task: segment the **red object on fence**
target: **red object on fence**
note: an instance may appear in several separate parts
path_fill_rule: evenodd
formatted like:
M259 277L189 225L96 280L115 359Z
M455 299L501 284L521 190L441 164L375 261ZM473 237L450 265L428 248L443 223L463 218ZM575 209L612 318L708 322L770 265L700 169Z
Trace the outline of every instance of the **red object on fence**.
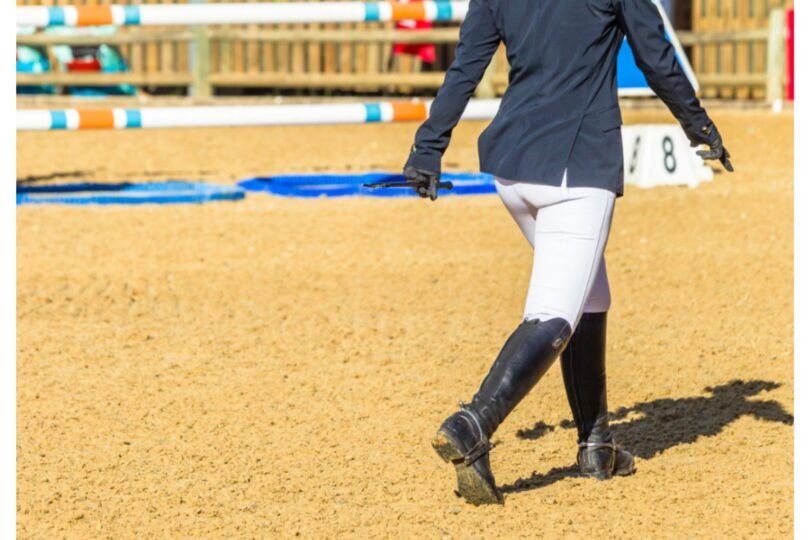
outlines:
M431 44L403 44L399 43L394 45L394 54L409 54L419 56L424 62L431 63L436 62L436 47ZM397 30L411 30L415 31L432 28L431 22L417 21L403 21L396 24Z
M98 59L92 58L81 58L79 59L75 59L66 63L67 70L70 72L101 72L101 65Z
M436 49L435 45L429 44L406 44L398 43L394 45L393 51L394 55L407 54L419 56L425 63L432 63L436 61ZM396 23L396 30L413 31L417 31L425 29L429 29L433 27L432 22L422 21L402 21ZM409 3L414 0L399 0L399 3Z
M794 17L794 9L787 10L787 19L786 23L787 31L787 37L786 52L787 56L786 63L787 70L786 77L786 99L793 101L794 99L795 82L794 75L794 40L795 36Z

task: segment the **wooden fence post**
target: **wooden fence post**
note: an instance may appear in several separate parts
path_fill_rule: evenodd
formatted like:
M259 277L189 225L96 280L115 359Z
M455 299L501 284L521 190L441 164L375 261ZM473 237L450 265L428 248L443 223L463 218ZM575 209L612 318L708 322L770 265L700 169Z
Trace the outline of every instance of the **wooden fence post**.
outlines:
M783 9L772 9L770 13L769 22L769 29L767 47L767 76L766 99L770 104L783 99L784 93L783 80L785 72L785 57L786 51L785 36L785 13Z
M195 99L204 99L209 98L212 94L212 89L210 81L211 67L211 42L209 37L208 28L205 26L194 26L192 29L192 38L189 53L189 69L192 75L192 85L190 89L191 96ZM190 0L190 3L205 3L207 0Z
M210 80L211 68L211 45L207 29L203 27L198 27L193 29L193 56L192 75L193 79L192 96L196 99L204 99L212 96L212 89Z

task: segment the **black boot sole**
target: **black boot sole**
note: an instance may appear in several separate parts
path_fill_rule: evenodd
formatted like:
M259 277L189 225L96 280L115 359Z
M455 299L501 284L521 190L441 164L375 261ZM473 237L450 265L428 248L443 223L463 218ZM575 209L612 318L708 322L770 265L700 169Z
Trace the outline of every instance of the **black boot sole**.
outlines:
M459 445L450 434L440 431L433 440L432 445L437 454L446 462L454 465L457 477L458 489L457 493L468 502L476 506L490 504L503 504L503 499L497 488L493 488L472 466L465 464L464 455Z
M613 473L610 471L605 471L585 472L581 471L582 475L589 478L594 478L601 481L609 480L613 477Z
M615 476L620 476L624 477L633 475L636 471L634 463L629 468L619 469L612 471L603 471L587 472L581 471L582 475L589 478L594 478L601 481L605 480L609 480Z

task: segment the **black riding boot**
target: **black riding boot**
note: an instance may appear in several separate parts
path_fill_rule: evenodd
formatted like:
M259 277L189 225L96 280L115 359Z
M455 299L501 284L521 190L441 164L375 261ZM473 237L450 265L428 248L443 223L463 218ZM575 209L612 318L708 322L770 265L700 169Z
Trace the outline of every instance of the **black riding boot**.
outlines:
M497 487L489 465L490 438L500 424L544 375L566 344L571 334L571 328L565 320L557 318L544 322L536 320L522 322L506 342L471 403L462 406L462 410L448 417L439 429L432 446L445 461L454 462L458 479L458 493L474 505L500 503L503 499Z
M604 480L616 475L629 475L636 471L633 456L615 443L608 421L605 360L607 313L585 313L561 356L561 364L566 392L578 432L579 449L577 459L582 474Z

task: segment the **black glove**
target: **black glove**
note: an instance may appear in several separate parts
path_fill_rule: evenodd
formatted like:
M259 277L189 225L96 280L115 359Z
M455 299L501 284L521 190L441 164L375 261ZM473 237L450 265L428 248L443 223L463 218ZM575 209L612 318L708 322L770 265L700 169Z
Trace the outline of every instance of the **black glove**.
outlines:
M440 173L408 166L404 170L404 175L407 181L416 183L417 185L413 187L414 191L422 198L429 198L434 202L438 197L438 190L440 186Z
M688 134L693 147L699 146L701 144L705 144L709 146L709 150L701 150L697 151L697 155L705 160L719 160L725 169L729 172L733 172L734 169L730 161L730 154L724 146L722 138L715 125L711 121L700 129L700 135L692 134Z

